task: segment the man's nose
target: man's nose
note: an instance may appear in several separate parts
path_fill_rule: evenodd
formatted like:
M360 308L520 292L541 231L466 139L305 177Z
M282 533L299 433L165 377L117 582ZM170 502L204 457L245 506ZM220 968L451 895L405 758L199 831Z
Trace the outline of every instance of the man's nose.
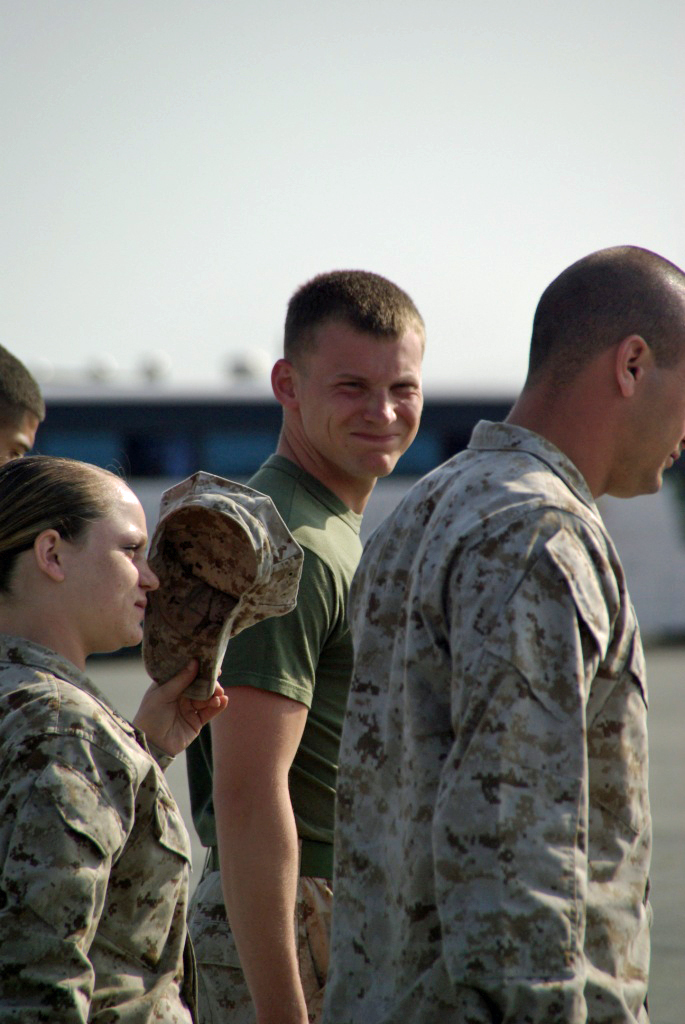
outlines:
M366 415L375 420L385 422L391 422L395 418L394 407L389 392L385 391L371 392L366 407Z

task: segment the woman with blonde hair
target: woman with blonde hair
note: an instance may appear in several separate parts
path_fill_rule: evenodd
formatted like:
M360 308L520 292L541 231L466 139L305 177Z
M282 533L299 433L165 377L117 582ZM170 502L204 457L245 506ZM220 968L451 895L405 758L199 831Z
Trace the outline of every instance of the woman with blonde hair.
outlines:
M195 737L203 724L224 709L227 699L218 685L209 701L194 701L181 695L198 668L192 662L164 686L150 686L132 723L119 716L84 673L87 656L110 651L140 643L147 596L159 583L146 561L146 520L138 500L121 479L106 471L67 459L31 456L0 468L0 969L0 1022L109 1022L187 1024L196 1020L193 958L185 927L191 849L184 824L162 771Z

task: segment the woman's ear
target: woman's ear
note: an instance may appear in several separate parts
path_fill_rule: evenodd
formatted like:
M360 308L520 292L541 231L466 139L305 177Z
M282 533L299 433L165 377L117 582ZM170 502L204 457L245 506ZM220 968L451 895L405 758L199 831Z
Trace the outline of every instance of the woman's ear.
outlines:
M297 371L289 360L281 358L274 365L271 376L272 389L277 400L283 407L289 409L296 408L298 403L297 394Z
M62 582L66 576L64 564L64 542L58 531L54 529L46 529L36 537L33 547L34 554L38 568L50 578L56 582Z

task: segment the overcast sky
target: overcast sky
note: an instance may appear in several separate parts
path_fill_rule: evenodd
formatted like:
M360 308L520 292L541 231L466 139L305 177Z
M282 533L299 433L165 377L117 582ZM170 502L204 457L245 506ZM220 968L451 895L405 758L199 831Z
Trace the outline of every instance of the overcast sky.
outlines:
M33 367L83 368L97 359L115 359L122 377L133 375L150 352L167 353L175 381L196 384L220 380L228 363L245 353L278 356L282 321L290 292L315 273L338 267L366 268L387 275L411 293L427 322L426 386L516 391L524 378L532 313L542 288L568 264L596 248L628 242L643 245L685 266L684 168L685 10L681 0L477 0L34 0L1 0L0 73L2 136L0 163L0 341Z

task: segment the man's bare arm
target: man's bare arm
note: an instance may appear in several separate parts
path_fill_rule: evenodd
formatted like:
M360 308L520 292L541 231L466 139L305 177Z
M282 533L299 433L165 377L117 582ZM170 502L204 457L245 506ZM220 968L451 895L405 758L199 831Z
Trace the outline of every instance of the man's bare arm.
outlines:
M255 1003L257 1024L306 1024L308 1018L299 976L294 925L299 860L297 831L288 788L288 774L305 726L308 710L305 705L280 695L247 686L230 689L230 712L211 723L214 766L214 802L224 899L246 980Z

